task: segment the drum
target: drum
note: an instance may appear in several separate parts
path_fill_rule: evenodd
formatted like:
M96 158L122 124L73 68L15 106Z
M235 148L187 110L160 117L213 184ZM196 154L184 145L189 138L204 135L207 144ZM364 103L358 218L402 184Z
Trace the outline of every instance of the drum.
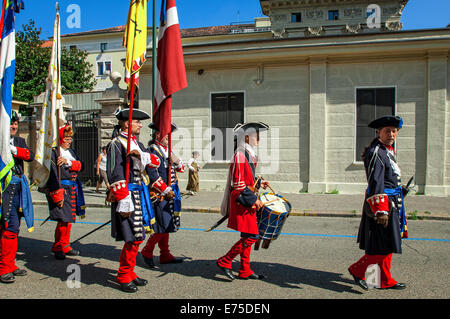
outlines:
M260 195L259 199L264 205L257 215L257 220L260 238L255 245L255 250L259 249L260 240L263 240L262 248L268 249L271 240L277 239L286 220L291 210L291 204L283 197L277 194L267 192Z

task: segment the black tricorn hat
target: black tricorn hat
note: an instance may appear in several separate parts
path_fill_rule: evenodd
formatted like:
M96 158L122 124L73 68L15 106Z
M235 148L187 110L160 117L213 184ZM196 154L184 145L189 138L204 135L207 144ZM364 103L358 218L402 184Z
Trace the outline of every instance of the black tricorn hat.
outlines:
M159 130L158 126L154 123L150 123L148 126L148 127L157 132L159 132ZM171 123L171 132L174 132L179 128L175 125L177 124Z
M250 132L252 131L257 132L270 129L268 128L270 127L266 124L262 122L250 122L246 123L243 124L239 123L233 128L234 133L235 132Z
M401 128L403 124L403 120L400 116L386 115L374 120L368 124L368 127L376 129L380 129L384 127L391 126L396 127L399 129Z
M11 115L11 119L10 121L11 123L15 122L19 122L20 118L17 112L13 111Z
M139 109L135 109L133 108L132 114L132 118L136 120L143 120L150 119L150 115L146 112ZM114 113L114 114L118 120L121 120L125 121L129 119L130 108L125 108L127 109L121 109L123 110L117 109Z

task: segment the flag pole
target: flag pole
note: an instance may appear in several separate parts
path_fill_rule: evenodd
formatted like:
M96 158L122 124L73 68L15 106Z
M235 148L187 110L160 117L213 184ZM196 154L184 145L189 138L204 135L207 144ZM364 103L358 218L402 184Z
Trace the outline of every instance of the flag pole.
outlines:
M57 63L57 71L58 69L56 88L56 98L59 99L58 95L60 79L59 80L60 74L60 60L59 55L60 49L59 44L60 44L59 40L59 36L58 34L58 38L56 41ZM61 156L60 152L60 139L59 137L60 119L61 118L60 113L61 111L59 107L57 110L57 117L55 125L57 125L57 153L59 158ZM59 2L56 2L56 19L58 19L58 26L60 25L59 14ZM58 171L57 170L58 176L58 180L59 188L61 188L61 180L60 167L61 166L57 165ZM64 134L63 132L63 136L64 138Z
M129 168L130 158L128 155L130 151L131 132L132 122L132 116L134 100L135 79L135 74L137 73L133 73L131 76L131 86L130 95L131 93L130 102L129 112L128 125L128 130L127 147L126 168L126 185L128 185L129 179Z
M157 57L156 44L157 44L156 37L156 4L157 0L153 0L153 15L152 36L152 116L153 118L154 110L154 100L155 96L156 80L156 66L157 68L156 61Z

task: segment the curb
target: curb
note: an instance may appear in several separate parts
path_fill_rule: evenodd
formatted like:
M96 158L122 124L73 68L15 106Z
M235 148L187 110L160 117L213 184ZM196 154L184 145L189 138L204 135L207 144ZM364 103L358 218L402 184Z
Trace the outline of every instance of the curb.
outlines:
M361 213L352 211L353 212L345 211L327 211L305 210L292 210L290 213L291 216L299 216L322 217L334 217L357 218L361 218ZM407 219L412 220L450 220L450 214L437 214L433 215L433 213L419 213L416 212L412 213L407 213ZM181 211L184 212L211 213L220 214L220 209L215 207L204 208L202 207L191 207L183 207ZM108 208L111 206L105 204L97 203L87 203L85 207L102 208ZM38 206L46 206L49 204L43 201L33 202L33 205Z

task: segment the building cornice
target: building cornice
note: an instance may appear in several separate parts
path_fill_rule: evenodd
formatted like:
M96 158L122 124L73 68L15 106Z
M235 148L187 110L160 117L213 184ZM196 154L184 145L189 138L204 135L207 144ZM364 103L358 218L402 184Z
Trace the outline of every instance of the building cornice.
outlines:
M269 16L271 11L271 10L284 9L291 9L295 8L298 9L315 7L322 6L337 6L357 4L364 4L368 5L374 2L371 0L260 0L261 9L264 15ZM407 4L409 0L396 0L403 7ZM379 0L375 3L393 2L393 0Z
M236 43L236 42L211 45L195 46L195 45L183 47L186 68L191 69L211 67L216 68L241 68L246 66L294 64L311 62L311 57L319 56L327 63L342 61L346 63L357 62L380 61L387 59L423 59L437 55L441 56L448 56L450 49L450 29L435 29L426 31L416 32L403 31L392 33L381 33L376 36L372 34L311 38L258 40ZM148 56L148 60L144 66L143 72L147 73L151 68L151 56Z

